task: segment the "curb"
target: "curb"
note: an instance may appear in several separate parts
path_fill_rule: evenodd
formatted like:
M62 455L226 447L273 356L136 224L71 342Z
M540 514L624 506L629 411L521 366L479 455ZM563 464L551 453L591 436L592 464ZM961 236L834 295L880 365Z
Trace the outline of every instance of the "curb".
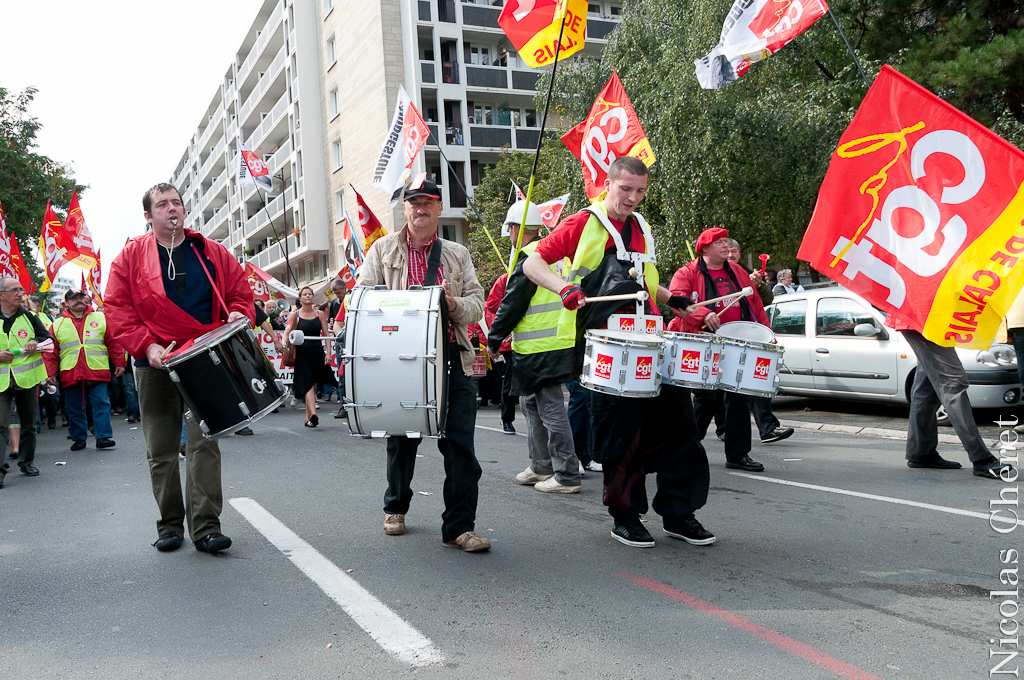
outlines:
M903 440L907 440L907 432L880 428L837 425L802 421L780 420L781 425L804 431L811 431L846 434ZM960 439L955 435L939 434L938 439L941 444L961 445ZM996 448L1000 445L998 440L984 439L985 444L990 448Z

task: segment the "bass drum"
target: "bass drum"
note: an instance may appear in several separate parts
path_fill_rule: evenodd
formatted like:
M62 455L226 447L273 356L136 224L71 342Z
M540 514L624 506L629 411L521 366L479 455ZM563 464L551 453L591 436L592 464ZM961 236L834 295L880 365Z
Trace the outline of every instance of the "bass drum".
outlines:
M354 436L371 437L404 436L414 438L443 436L447 406L448 370L448 319L443 288L437 286L394 291L380 287L355 287L346 314L345 350L341 358L345 366L344 375L349 428Z
M248 319L239 319L201 336L170 355L164 364L189 409L185 416L198 422L206 440L215 440L233 433L276 409L286 398L283 386L250 327Z

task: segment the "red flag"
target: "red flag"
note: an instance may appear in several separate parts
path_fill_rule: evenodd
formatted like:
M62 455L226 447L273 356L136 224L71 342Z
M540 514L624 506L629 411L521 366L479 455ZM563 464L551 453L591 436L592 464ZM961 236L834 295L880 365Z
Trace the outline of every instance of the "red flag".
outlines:
M557 224L571 194L564 195L538 205L541 214L541 218L547 228L553 230Z
M262 160L253 152L246 147L239 136L236 141L239 150L234 169L237 184L248 183L252 184L268 193L272 193L273 187L272 178L269 170Z
M64 225L65 234L64 243L69 249L68 254L73 256L70 261L88 270L92 267L96 258L96 254L93 241L80 207L76 190L72 198Z
M15 236L11 234L9 239L10 247L11 260L14 266L15 274L19 281L21 286L30 294L36 291L33 280L23 259Z
M101 306L103 304L101 295L102 285L101 286L102 272L99 248L97 250L94 265L90 269L86 279L88 288L91 292L93 300Z
M378 219L369 208L362 196L349 184L355 194L357 201L358 220L364 235L364 251L368 252L372 244L381 237L387 234Z
M835 150L798 257L940 345L988 348L1004 315L1024 283L1022 219L1024 215L1024 154L988 129L886 65L875 80Z
M7 234L4 215L2 205L0 205L0 276L5 277L18 277L11 258L11 236Z
M39 250L44 258L44 280L39 290L45 292L50 289L61 267L71 261L75 256L70 252L65 240L66 233L60 220L54 212L48 200L39 243Z
M559 37L560 29L563 23L561 46L558 50L558 61L562 60L581 50L585 44L587 5L586 0L507 0L498 20L500 26L528 66L537 68L553 62Z
M616 72L611 77L595 101L587 119L562 136L562 141L576 157L581 160L587 197L592 201L597 200L605 190L604 184L609 166L614 159L626 155L637 157L649 167L655 162L655 156L636 114Z

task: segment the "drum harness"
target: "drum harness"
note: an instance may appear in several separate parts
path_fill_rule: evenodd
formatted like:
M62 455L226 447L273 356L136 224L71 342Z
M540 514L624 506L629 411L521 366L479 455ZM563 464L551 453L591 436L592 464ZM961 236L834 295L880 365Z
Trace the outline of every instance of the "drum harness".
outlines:
M616 253L616 259L625 262L632 262L637 274L635 278L642 289L646 289L646 284L644 280L643 267L644 263L656 264L653 237L645 219L638 213L631 213L630 217L635 217L645 240L645 253L636 252L626 248L622 235L611 223L608 217L589 205L582 209L595 217L608 233L614 242ZM639 316L644 314L644 303L638 300L636 312ZM623 227L624 231L633 229L628 216Z

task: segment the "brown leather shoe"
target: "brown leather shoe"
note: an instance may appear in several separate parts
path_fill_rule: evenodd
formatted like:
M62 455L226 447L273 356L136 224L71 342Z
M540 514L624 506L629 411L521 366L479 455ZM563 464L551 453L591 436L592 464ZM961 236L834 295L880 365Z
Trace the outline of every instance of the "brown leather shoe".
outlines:
M489 540L481 537L474 532L466 532L458 536L454 541L448 542L443 542L443 547L455 548L459 548L466 552L480 552L490 550L491 546Z
M384 533L387 535L403 535L406 531L405 519L405 514L386 514L384 525Z

